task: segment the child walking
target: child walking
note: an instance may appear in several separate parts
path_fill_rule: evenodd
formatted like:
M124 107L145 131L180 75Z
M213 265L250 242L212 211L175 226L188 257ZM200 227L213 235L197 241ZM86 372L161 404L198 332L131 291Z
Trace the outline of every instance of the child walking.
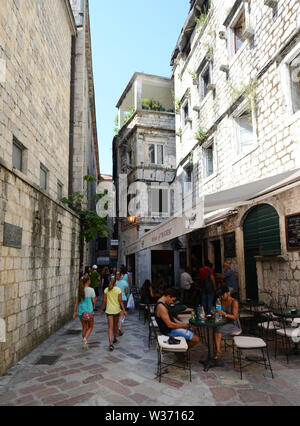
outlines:
M94 289L90 288L90 280L89 276L85 275L81 279L79 284L78 295L75 302L73 318L75 319L78 315L82 325L82 341L84 349L88 349L87 341L93 329L94 325L94 316L93 312L96 301L96 295Z
M122 294L121 289L116 286L116 278L111 278L108 288L105 289L100 314L103 315L104 311L104 307L106 304L106 309L105 311L107 316L108 326L109 348L110 352L114 350L114 343L117 343L117 337L118 325L121 308L124 315L127 316L127 313L125 309L124 304L122 300Z

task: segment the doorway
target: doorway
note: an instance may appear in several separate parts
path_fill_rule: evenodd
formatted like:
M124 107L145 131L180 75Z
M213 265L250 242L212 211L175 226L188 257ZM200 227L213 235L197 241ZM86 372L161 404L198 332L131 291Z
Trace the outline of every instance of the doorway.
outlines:
M156 275L161 276L168 282L168 287L174 287L175 282L174 275L174 252L170 250L151 250L151 275L153 280Z
M246 297L250 299L257 300L259 295L258 288L258 283L256 267L256 256L271 255L276 255L281 254L279 217L275 209L271 205L263 204L257 206L250 211L246 217L243 228L244 234L244 249L245 267L246 289Z
M211 242L213 246L214 252L214 272L217 273L222 273L222 263L221 248L221 244L220 240L216 240Z
M135 286L135 254L130 254L132 255L127 256L127 267L129 271L131 274L132 281L132 285Z

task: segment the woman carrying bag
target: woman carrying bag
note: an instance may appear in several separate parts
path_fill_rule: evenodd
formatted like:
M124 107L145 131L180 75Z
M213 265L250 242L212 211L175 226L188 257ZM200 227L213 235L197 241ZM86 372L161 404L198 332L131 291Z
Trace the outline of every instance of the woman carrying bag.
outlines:
M84 275L81 279L79 284L78 295L75 302L73 318L75 319L78 315L82 325L82 340L84 349L88 349L87 342L88 338L93 330L94 324L94 315L93 313L94 309L94 305L96 302L96 295L94 289L90 288L90 279L88 275Z

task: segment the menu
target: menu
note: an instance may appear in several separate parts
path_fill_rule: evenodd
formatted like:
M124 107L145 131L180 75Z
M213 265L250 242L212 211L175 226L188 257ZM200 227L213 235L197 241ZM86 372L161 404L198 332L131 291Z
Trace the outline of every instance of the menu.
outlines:
M300 250L300 213L296 214L292 215L286 216L286 229L287 249L290 250Z

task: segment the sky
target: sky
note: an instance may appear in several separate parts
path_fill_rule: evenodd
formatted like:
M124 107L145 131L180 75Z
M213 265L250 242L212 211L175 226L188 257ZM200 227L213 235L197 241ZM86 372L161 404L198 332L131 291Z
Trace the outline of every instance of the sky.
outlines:
M90 8L91 30L95 92L100 165L100 173L105 174L112 174L112 142L114 135L114 122L117 112L116 105L134 72L139 72L167 77L171 77L172 69L170 65L171 57L189 10L189 0L126 0L90 0Z

